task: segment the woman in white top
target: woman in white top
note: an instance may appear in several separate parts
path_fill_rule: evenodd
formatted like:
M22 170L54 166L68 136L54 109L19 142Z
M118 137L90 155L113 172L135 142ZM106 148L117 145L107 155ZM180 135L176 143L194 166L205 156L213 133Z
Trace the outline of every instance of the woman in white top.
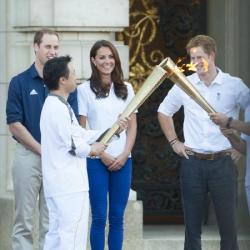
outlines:
M102 154L99 158L88 158L87 165L90 189L90 200L92 215L92 222L90 234L91 250L103 250L105 243L105 229L107 213L107 207L109 207L108 217L109 219L109 229L108 242L109 250L118 250L122 249L123 235L123 219L125 209L128 199L131 182L132 163L131 160L131 151L135 141L136 133L136 115L134 112L130 118L127 131L122 132L119 139L112 142ZM86 121L91 129L107 129L111 127L128 104L134 95L133 87L128 83L124 82L120 59L117 51L113 44L105 40L100 40L95 43L91 49L90 54L90 61L92 70L91 79L78 87L78 99L80 120L80 124L86 128ZM109 206L107 206L107 197L108 195Z

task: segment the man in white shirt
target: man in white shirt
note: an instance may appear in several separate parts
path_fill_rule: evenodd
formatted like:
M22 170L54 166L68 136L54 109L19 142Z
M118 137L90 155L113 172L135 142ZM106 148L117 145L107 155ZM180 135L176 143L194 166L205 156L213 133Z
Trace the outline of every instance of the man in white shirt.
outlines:
M45 101L42 111L40 123L41 133L41 142L42 168L45 197L49 212L49 230L45 238L44 250L86 250L89 203L88 191L89 189L86 168L86 156L90 155L94 156L102 153L106 146L102 143L93 143L101 133L96 131L88 131L79 126L76 118L70 106L67 102L68 95L76 89L76 76L69 56L53 58L45 64L43 74L45 83L49 90L50 94Z
M210 114L210 116L211 120L221 127L222 129L223 134L225 134L234 148L244 155L245 153L247 157L246 162L246 167L245 186L249 212L250 214L250 106L248 106L245 111L245 122L236 119L232 119L232 117L228 117L227 115L219 113L214 114ZM242 140L236 140L236 139L233 135L235 130L242 133Z
M211 121L209 115L193 100L176 85L174 85L158 109L158 116L161 127L170 144L175 152L182 157L180 177L183 205L185 224L185 250L201 250L201 233L207 197L209 191L215 208L221 239L221 250L238 250L236 225L237 175L237 170L230 156L231 145L227 138L222 134L219 127ZM223 72L215 66L216 44L213 38L203 35L199 35L190 40L186 48L192 62L196 67L197 72L187 77L189 81L194 85L201 94L212 106L216 111L227 114L237 119L240 108L246 108L250 101L250 93L248 89L241 79L229 75ZM179 110L182 105L184 108L184 133L185 143L179 141L175 131L174 124L172 116Z

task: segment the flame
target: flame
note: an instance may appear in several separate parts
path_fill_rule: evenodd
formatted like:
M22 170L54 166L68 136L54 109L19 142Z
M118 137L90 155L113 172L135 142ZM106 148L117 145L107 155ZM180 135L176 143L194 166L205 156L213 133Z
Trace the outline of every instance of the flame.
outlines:
M203 58L202 59L204 70L206 73L208 70L209 65L208 61Z
M197 67L197 63L195 63L195 64L191 62L191 63L185 65L186 67L189 71L193 71L196 72L197 70L196 65Z
M197 63L195 63L191 62L186 64L182 63L183 64L179 65L185 58L178 58L176 64L178 68L181 72L189 71L193 71L196 72L197 70L198 61ZM209 71L208 70L209 65L208 61L203 58L202 59L203 67L205 72Z
M197 63L195 64L191 62L186 64L182 63L184 59L185 60L186 58L185 57L183 58L178 58L176 64L178 68L181 72L190 71L197 71L196 67L197 65ZM180 65L181 62L182 64Z

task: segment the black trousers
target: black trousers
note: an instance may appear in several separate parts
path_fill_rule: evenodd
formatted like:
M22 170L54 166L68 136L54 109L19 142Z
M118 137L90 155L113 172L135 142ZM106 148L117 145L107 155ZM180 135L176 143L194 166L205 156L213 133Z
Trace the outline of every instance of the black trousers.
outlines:
M237 170L230 156L226 156L215 160L202 160L198 159L191 155L189 159L183 159L182 161L180 177L185 224L185 245L184 250L201 250L201 238L202 224L204 220L204 214L206 210L208 193L210 193L214 206L221 239L220 248L222 250L238 250L237 237L236 217L237 189Z

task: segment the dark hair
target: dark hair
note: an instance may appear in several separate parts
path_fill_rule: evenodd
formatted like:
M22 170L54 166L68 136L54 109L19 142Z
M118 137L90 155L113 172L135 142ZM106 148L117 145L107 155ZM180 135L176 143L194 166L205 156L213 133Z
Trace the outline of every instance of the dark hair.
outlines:
M43 77L45 84L48 88L50 90L57 90L59 87L59 79L62 77L66 77L64 78L68 79L70 71L68 65L70 61L71 63L71 57L67 55L67 56L56 57L47 61L44 66L43 73Z
M186 46L187 53L190 54L190 49L194 48L199 46L203 48L204 52L210 56L213 51L216 55L217 50L217 46L215 41L212 37L204 35L197 35L190 40Z
M112 73L111 74L111 79L114 85L114 91L117 97L122 98L120 99L126 100L128 93L127 87L124 82L123 76L123 72L121 67L121 63L118 52L114 45L110 42L106 40L98 40L92 47L90 51L90 60L92 71L92 73L90 79L90 87L91 89L95 94L97 98L102 98L106 97L108 92L109 92L109 87L108 87L103 84L98 70L92 61L91 58L95 58L98 50L102 47L108 47L111 51L114 57L115 63L115 67Z
M34 36L34 44L40 45L40 44L42 41L43 36L46 34L52 35L56 35L58 38L59 40L59 36L58 33L52 30L48 29L43 29L38 31L37 31Z

